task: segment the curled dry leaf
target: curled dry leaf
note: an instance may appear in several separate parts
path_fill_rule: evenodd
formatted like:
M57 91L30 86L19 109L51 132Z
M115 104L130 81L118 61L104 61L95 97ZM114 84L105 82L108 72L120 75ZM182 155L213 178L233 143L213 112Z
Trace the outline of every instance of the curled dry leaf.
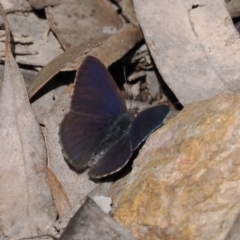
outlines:
M33 235L42 234L45 229L55 221L56 217L56 212L46 175L46 150L42 133L39 125L29 103L24 81L22 76L10 50L10 36L8 24L2 7L0 3L0 8L5 23L6 35L6 56L4 76L1 93L0 110L0 143L1 147L0 156L1 163L0 174L1 178L0 191L0 228L3 235L10 237L28 237Z
M131 24L127 24L116 34L110 37L106 37L99 39L94 39L84 46L79 46L71 48L62 54L58 56L43 68L38 74L32 83L28 86L28 91L30 98L45 84L56 74L61 70L76 70L80 65L87 54L89 54L98 58L107 66L114 62L123 56L127 52L138 42L142 39L142 34L139 28Z
M28 1L31 6L32 7L36 9L41 9L47 6L53 6L59 4L65 0L40 0L42 1L36 0L28 0Z
M134 25L138 26L138 22L135 12L133 4L133 1L131 0L119 0L121 1L117 1L122 10L122 13L127 20L133 24L136 24Z
M80 46L74 47L59 55L55 58L49 63L45 66L43 68L37 75L30 85L28 87L28 93L30 98L43 86L55 75L68 63L72 61L78 57L89 52L91 48L95 47L99 44L101 43L106 39L95 39L84 46Z
M112 36L107 39L101 44L95 48L92 48L88 53L88 55L92 55L101 60L102 63L107 67L111 65L111 64L119 59L131 49L135 46L135 44L142 40L142 33L140 29L134 25L132 24L125 24L121 30L119 32ZM64 71L75 70L79 67L86 55L82 56L80 56L71 62L70 62L61 70Z
M240 59L239 55L240 49L240 40L239 35L234 27L231 19L222 0L211 1L207 1L202 5L193 5L193 1L185 0L173 2L167 0L163 0L160 5L158 0L147 1L141 0L134 0L135 10L149 48L156 65L164 80L174 93L179 100L183 105L209 98L224 92L234 92L240 90ZM148 16L156 16L152 18Z

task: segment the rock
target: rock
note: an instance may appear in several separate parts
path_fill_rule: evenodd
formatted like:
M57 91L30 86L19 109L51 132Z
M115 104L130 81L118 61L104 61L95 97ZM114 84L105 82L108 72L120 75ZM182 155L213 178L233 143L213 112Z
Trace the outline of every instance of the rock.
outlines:
M111 195L115 208L113 215L115 219L130 230L137 239L176 239L180 240L225 239L240 211L240 113L240 93L218 95L211 99L189 105L182 110L177 117L173 118L164 126L151 135L141 150L137 159L135 159L132 172L126 177L115 183L111 189Z

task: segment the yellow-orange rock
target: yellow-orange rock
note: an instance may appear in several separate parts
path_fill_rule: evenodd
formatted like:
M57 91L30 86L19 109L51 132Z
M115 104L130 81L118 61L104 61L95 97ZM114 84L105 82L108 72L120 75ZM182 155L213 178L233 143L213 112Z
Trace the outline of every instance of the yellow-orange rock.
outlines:
M133 170L128 177L115 183L112 188L112 197L115 204L114 218L129 229L137 239L143 239L186 240L190 239L199 240L215 239L217 240L224 239L231 228L240 210L240 94L222 94L209 100L200 102L187 106L180 114L150 136L134 163Z

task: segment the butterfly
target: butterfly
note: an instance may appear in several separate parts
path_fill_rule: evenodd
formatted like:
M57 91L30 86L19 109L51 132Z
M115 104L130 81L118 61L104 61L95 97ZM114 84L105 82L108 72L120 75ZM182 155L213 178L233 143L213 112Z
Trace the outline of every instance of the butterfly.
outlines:
M117 172L125 166L129 160L133 152L152 132L162 125L163 121L168 114L170 109L167 105L156 106L141 111L135 119L127 110L126 104L120 90L104 65L96 58L92 56L87 56L80 67L77 71L72 95L71 99L70 110L64 117L59 127L59 136L63 154L67 162L77 171L82 171L89 167L89 175L93 178L101 178Z

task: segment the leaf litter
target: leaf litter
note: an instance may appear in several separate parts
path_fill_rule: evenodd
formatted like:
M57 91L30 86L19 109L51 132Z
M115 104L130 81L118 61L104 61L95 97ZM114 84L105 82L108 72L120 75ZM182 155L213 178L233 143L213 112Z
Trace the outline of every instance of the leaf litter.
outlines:
M39 125L30 105L24 81L20 71L12 55L10 45L10 30L2 6L0 5L1 12L3 17L6 34L5 66L4 75L2 86L0 108L0 139L1 149L0 154L1 164L0 207L1 229L4 236L12 237L25 237L43 233L46 229L46 227L52 224L56 218L57 213L55 208L46 174L46 164L47 156L43 136Z
M9 52L9 44L6 40L6 56L0 59L6 61L4 69L5 73L0 93L1 100L0 107L0 138L2 149L0 156L2 160L0 194L0 235L11 238L18 239L24 237L30 237L51 234L57 237L67 225L69 220L83 203L87 196L100 202L107 197L107 191L112 181L101 183L91 181L86 172L79 174L71 170L65 161L61 152L58 136L58 126L64 114L68 111L72 85L63 84L62 72L69 78L69 71L75 71L87 55L92 55L98 58L108 67L128 53L124 65L128 63L127 72L129 77L136 71L144 71L145 67L149 65L148 52L140 52L131 50L143 37L138 25L133 6L132 1L115 2L115 7L108 1L103 1L106 7L101 7L97 1L82 1L87 17L83 15L83 11L76 9L75 15L65 19L61 24L57 24L69 7L76 8L80 3L74 0L62 1L49 0L39 5L39 1L29 1L31 7L12 2L11 9L24 9L24 13L11 11L8 15L10 27L13 32L11 42L14 46L15 61ZM143 77L127 78L127 82L131 85L136 85L134 92L136 99L142 85L141 82L146 73ZM32 8L43 9L36 13ZM29 98L32 98L32 109L29 103ZM93 225L98 223L91 217ZM56 78L55 88L52 78ZM73 23L78 20L79 27ZM22 77L21 72L24 74L25 84ZM20 64L20 71L15 60ZM68 27L68 32L62 31ZM104 208L109 209L109 203ZM44 17L44 10L48 19ZM46 89L43 92L43 85ZM31 29L27 33L26 29ZM4 48L0 46L0 51ZM129 59L133 59L132 63Z

